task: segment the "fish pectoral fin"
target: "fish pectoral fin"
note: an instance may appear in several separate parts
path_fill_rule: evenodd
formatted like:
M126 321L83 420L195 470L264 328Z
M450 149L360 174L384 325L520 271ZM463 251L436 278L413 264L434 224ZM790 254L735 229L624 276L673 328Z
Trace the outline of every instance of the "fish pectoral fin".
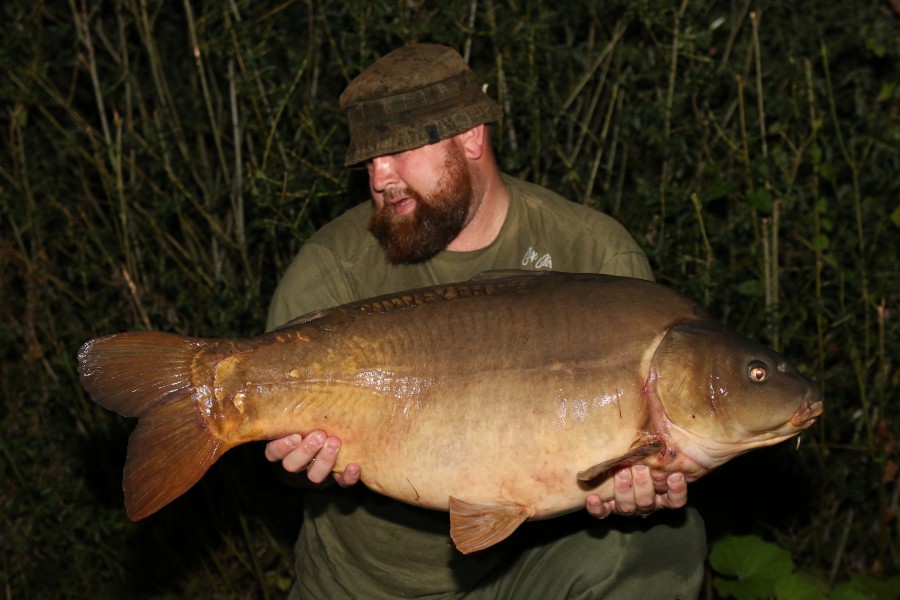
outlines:
M466 502L450 496L450 507L451 537L456 548L465 555L493 546L511 535L525 520L534 515L534 509L530 506L514 503L480 504Z
M605 474L618 467L625 466L629 466L638 463L643 458L663 451L666 445L657 438L648 438L643 440L624 455L602 462L577 473L577 479L580 481L591 481Z

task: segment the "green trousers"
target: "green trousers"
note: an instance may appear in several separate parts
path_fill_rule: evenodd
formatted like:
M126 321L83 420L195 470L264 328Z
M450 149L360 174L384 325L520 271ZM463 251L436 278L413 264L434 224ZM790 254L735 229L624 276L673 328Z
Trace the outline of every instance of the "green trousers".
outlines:
M656 514L647 519L611 517L606 529L601 527L583 528L560 538L524 549L476 589L463 596L467 600L510 599L561 600L565 599L652 600L692 600L698 597L703 580L706 551L705 529L698 513L691 508L668 514ZM552 528L552 520L535 524L539 527Z
M368 558L357 556L361 571L355 576L339 568L326 575L323 568L300 568L290 598L308 600L336 600L340 598L435 598L461 600L525 600L586 599L693 600L699 596L704 574L706 539L703 521L695 509L687 508L679 510L660 510L646 519L615 516L597 521L583 511L555 519L527 523L505 543L510 550L477 581L464 572L456 574L462 584L459 588L442 592L432 589L417 593L415 581L407 579L394 590L388 589L391 569L403 566L392 563L392 551L383 550ZM365 571L378 568L386 577L365 581ZM320 546L312 552L328 554L329 550ZM429 579L429 573L418 573L423 583Z

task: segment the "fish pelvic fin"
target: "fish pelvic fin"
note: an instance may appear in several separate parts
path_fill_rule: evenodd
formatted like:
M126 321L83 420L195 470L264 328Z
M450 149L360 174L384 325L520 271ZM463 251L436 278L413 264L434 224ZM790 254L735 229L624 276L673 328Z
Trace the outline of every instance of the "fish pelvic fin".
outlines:
M599 463L577 473L577 480L584 482L591 481L608 473L614 469L620 467L628 466L640 463L645 457L658 454L665 449L665 445L661 440L651 437L644 440L625 454L603 462Z
M205 340L157 332L131 332L91 340L81 347L78 357L82 384L95 402L124 416L138 417L138 423L129 439L123 482L126 512L130 519L137 521L157 511L191 488L229 447L213 434L196 405L190 368L198 351L208 344Z
M451 537L456 548L464 554L469 554L492 546L507 538L526 520L535 514L534 508L526 505L513 503L479 504L466 502L450 496L450 507Z

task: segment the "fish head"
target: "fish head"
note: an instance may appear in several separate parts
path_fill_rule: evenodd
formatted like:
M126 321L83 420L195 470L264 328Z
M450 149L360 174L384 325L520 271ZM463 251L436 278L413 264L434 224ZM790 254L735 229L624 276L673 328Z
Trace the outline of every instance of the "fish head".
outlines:
M655 353L651 375L654 418L657 430L667 437L669 446L685 457L686 465L695 465L698 470L709 470L750 449L772 445L796 435L813 424L823 410L821 392L815 383L801 374L778 353L762 344L749 339L713 321L699 320L684 323L671 328L662 339Z

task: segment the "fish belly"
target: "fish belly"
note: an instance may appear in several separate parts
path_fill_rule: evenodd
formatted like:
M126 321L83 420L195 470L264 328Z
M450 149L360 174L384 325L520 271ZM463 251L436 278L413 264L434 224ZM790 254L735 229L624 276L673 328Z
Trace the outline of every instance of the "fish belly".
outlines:
M448 510L450 496L473 502L513 502L533 506L536 518L556 515L582 506L587 493L603 492L602 481L588 487L578 481L576 473L628 451L646 417L641 394L642 379L637 366L642 350L637 346L614 363L592 364L588 359L549 360L545 340L537 346L497 342L464 352L454 351L439 339L416 336L413 343L397 342L404 329L385 326L392 330L393 344L384 343L386 332L372 331L365 339L382 339L377 345L358 337L353 341L358 359L346 363L347 348L299 352L304 359L293 358L282 371L296 372L301 361L308 376L297 379L258 404L269 406L268 425L257 436L266 440L288 432L321 429L343 440L336 469L359 463L363 482L373 490L405 502L434 509ZM342 357L340 366L324 357ZM257 356L270 367L274 362ZM497 358L505 353L517 358ZM309 360L314 353L323 360Z

